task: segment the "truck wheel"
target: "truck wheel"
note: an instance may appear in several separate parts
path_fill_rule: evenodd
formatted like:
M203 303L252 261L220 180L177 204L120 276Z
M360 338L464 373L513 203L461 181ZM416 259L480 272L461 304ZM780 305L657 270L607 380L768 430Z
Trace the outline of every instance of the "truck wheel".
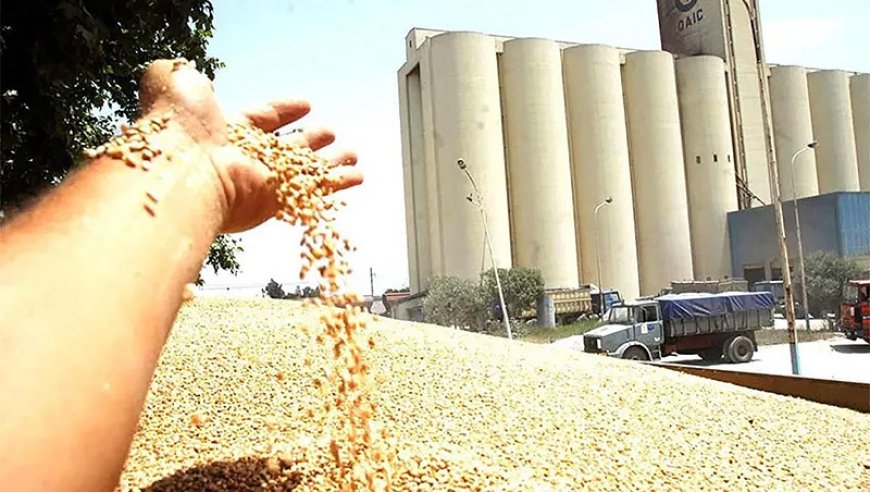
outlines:
M702 360L710 362L714 362L718 361L722 358L723 354L722 349L718 347L703 349L699 354L698 354Z
M623 359L632 360L649 360L649 359L646 353L642 348L635 346L630 347L623 352L622 357Z
M730 337L725 340L721 347L721 351L724 356L726 362L732 363L735 362L731 360L730 352L730 348L734 341L738 337L735 335Z
M849 332L845 334L846 339L852 341L856 341L857 339L858 338L856 333L854 332Z
M729 361L733 363L743 363L748 362L752 359L754 352L754 344L750 339L744 336L737 336L730 343L727 353Z

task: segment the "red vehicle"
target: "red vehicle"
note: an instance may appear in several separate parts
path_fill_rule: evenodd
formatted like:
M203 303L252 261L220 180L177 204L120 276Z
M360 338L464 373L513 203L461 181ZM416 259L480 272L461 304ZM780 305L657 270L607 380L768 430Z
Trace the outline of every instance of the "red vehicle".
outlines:
M861 338L870 344L870 280L862 280L858 281L851 281L846 284L849 291L846 297L847 301L840 305L840 329L846 336L850 340L855 340Z

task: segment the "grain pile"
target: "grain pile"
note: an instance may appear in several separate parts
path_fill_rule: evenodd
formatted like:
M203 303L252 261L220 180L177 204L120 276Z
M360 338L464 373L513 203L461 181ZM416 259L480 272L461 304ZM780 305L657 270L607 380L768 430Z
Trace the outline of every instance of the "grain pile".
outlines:
M870 485L870 416L766 394L629 363L429 326L368 319L353 304L358 300L341 282L351 270L343 254L351 247L329 226L338 205L332 197L326 162L250 127L230 128L231 141L276 172L281 209L278 218L305 229L302 243L303 275L315 270L321 278L319 306L304 306L288 301L197 300L183 308L162 355L120 485L121 490L399 490L866 490ZM168 116L127 129L119 139L88 154L123 158L128 166L148 171L152 157L147 135L162 130ZM368 323L370 339L360 332Z
M430 326L377 319L367 327L376 344L368 356L376 389L371 395L381 421L387 424L398 451L393 471L394 490L867 490L870 485L870 416L755 391L626 362ZM322 398L311 382L329 372L332 357L299 329L317 323L324 312L289 301L199 299L184 307L163 353L122 481L123 490L336 490L328 436L318 419L308 418L308 411L321 408Z

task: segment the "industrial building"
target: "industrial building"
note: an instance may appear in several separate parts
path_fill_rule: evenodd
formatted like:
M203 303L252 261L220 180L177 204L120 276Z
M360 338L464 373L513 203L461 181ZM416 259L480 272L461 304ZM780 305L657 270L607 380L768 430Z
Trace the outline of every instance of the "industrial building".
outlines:
M830 252L842 257L851 258L864 268L865 272L870 272L870 192L838 192L798 200L802 242L805 256L818 251ZM734 277L744 278L751 283L767 279L782 279L782 272L773 206L766 206L728 213L728 220L731 243L732 273ZM798 254L793 201L784 203L783 210L791 265L795 266Z
M746 259L744 244L735 245L733 216L729 230L729 213L771 204L768 141L773 140L783 197L808 198L832 193L870 191L870 74L769 65L758 57L764 51L755 0L658 0L662 51L642 51L599 45L414 28L406 38L406 61L398 72L411 293L424 292L435 275L474 278L491 265L486 232L495 262L501 267L520 266L541 269L547 288L568 288L590 283L617 289L627 298L656 293L672 281L718 279L743 275ZM473 186L456 161L464 162L482 198L479 209L467 200ZM791 157L814 140L820 143L815 152L801 152L791 172Z

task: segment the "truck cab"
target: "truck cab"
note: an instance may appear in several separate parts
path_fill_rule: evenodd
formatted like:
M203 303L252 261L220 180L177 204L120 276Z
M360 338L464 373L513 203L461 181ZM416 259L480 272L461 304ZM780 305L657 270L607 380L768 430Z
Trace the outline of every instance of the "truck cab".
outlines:
M840 307L840 313L839 328L849 340L856 340L861 338L870 343L870 280L863 280L861 281L851 281L847 283L846 290L846 300Z
M638 301L634 302L624 302L613 305L606 313L604 317L604 325L584 334L584 351L588 353L597 353L606 354L610 356L634 360L653 360L661 357L660 347L664 340L662 315L659 305L656 301Z
M619 292L615 290L597 290L591 294L592 311L597 314L605 313L614 306L623 302L623 300Z

